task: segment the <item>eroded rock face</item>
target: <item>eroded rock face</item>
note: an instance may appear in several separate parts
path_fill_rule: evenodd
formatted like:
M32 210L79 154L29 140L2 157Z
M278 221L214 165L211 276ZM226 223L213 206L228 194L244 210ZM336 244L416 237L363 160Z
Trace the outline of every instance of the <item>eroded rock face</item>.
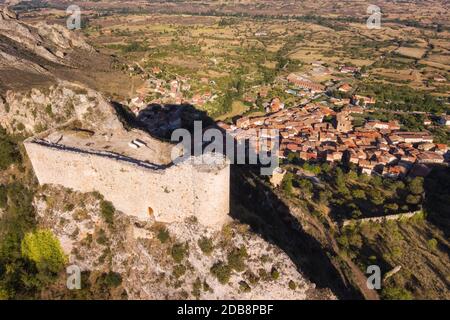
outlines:
M34 26L29 25L20 21L15 13L7 8L0 8L0 36L13 42L19 46L22 46L32 54L40 57L50 62L61 64L66 64L71 62L64 59L66 53L76 49L80 49L93 52L93 48L88 44L77 34L69 30L63 26L55 25L48 25L44 21ZM9 53L0 47L0 52Z
M122 278L122 285L130 299L294 299L335 298L332 292L319 290L299 272L287 255L278 248L266 242L243 225L235 223L227 226L221 231L213 231L203 227L193 219L161 226L152 221L141 222L120 212L115 212L113 224L107 224L101 214L100 204L101 200L93 194L82 194L52 187L46 187L36 194L35 205L40 227L51 229L59 238L71 264L77 265L83 270L106 272L112 271L120 274ZM227 262L229 253L235 248L245 248L247 254L242 271L233 270L228 283L220 283L210 270L213 265L220 261ZM198 242L203 237L210 239L214 247L210 254L205 254L200 248ZM181 244L187 248L182 258L177 263L171 253L175 244ZM167 228L169 239L163 244L157 235L162 228Z
M61 81L47 89L42 89L34 88L27 92L7 91L5 97L0 98L0 125L4 127L9 133L34 134L62 125L67 122L73 120L78 120L82 122L83 126L87 128L91 127L96 129L103 128L106 130L123 130L123 126L110 102L103 97L100 93L72 83Z

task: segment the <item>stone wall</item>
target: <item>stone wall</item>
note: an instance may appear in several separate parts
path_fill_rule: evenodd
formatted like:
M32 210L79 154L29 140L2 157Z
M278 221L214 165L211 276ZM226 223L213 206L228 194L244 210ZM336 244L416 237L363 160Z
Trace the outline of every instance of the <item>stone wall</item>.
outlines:
M417 212L413 212L398 214L389 215L376 217L367 218L352 220L344 220L342 224L343 227L356 223L373 222L381 223L386 221L393 220L399 220L405 218L411 218L417 214L421 213L423 211L415 211Z
M129 215L135 216L142 220L149 219L149 215L154 215L156 221L167 223L182 221L189 216L196 216L199 222L208 227L219 228L229 220L230 174L230 167L228 163L224 163L214 166L196 166L190 161L186 161L180 164L163 167L149 165L103 152L89 152L85 150L65 149L64 146L46 144L32 139L25 142L26 149L40 184L54 184L82 192L98 191L119 210Z

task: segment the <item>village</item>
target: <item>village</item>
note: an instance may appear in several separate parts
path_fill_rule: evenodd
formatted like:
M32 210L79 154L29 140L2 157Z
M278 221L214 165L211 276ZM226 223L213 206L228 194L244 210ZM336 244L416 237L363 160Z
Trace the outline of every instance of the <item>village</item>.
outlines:
M334 111L326 101L317 103L311 102L301 106L286 109L280 99L273 99L267 108L267 114L263 116L251 117L241 117L232 125L220 121L218 125L237 140L248 140L252 138L252 134L265 130L276 129L280 134L280 141L279 157L286 159L298 158L304 161L337 163L342 162L357 166L361 172L368 175L377 174L394 179L404 177L410 173L415 176L426 176L430 171L427 165L434 164L441 164L449 161L448 145L435 143L433 137L428 131L414 132L402 131L398 121L383 122L375 120L366 122L362 127L354 127L352 123L353 116L372 111L365 107L351 104L349 100L340 111ZM440 119L441 126L450 126L450 118L444 115ZM364 105L372 102L370 97L356 97L354 101L362 100L367 101ZM256 145L257 151L267 146ZM267 148L272 147L269 139Z
M251 140L261 130L277 129L280 135L280 145L278 156L282 159L298 158L303 161L337 163L342 162L354 166L367 175L376 174L394 179L404 177L410 174L414 176L426 176L430 171L427 165L447 163L450 159L450 155L447 144L434 142L434 136L428 131L405 131L397 120L386 122L378 120L368 120L356 127L353 118L375 112L376 98L357 94L353 86L354 78L366 76L359 67L341 65L337 70L324 66L321 61L311 63L309 73L292 72L284 76L277 76L271 85L258 85L250 87L243 95L242 99L253 107L256 111L234 117L228 121L217 121L218 126L239 142ZM213 101L222 95L215 82L207 78L201 78L200 83L194 85L204 90L192 93L192 83L194 79L177 75L168 78L159 67L153 67L144 85L138 90L139 96L133 99L130 104L131 110L138 116L148 103L161 105L170 104L176 105L189 104L201 109L206 104ZM446 127L450 127L450 116L425 114L424 126L434 125ZM253 147L258 151L272 147L269 133L268 145L264 146L257 144ZM284 93L280 96L274 96L274 91ZM320 82L313 80L322 78L328 80Z

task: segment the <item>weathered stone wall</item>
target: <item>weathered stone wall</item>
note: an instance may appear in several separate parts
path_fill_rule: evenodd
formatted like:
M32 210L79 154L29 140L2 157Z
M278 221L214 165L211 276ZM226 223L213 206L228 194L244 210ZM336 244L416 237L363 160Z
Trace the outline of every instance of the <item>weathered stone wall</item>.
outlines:
M153 214L157 221L168 223L181 221L190 216L196 216L200 223L210 227L219 228L229 219L230 175L230 168L228 163L218 166L196 166L190 161L167 167L157 167L106 153L69 149L56 145L46 145L33 140L27 140L25 146L40 184L54 184L63 186L77 191L86 192L98 191L118 209L126 214L135 216L142 220L149 219L149 214Z
M357 223L374 222L380 223L391 220L399 220L405 218L411 218L418 214L422 212L423 211L417 211L413 212L399 214L395 214L383 216L367 218L358 219L354 220L344 220L342 224L343 227L353 224Z

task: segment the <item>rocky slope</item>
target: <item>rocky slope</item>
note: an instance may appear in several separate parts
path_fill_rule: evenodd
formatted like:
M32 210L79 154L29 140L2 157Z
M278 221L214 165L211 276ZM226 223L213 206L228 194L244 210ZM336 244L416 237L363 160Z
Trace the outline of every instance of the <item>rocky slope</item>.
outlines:
M103 126L107 130L120 130L122 126L111 103L99 93L95 91L76 84L58 80L57 84L42 89L34 88L27 92L8 90L3 99L0 95L0 125L4 127L9 133L14 134L31 135L58 126L60 126L70 121L77 120L81 123L84 128Z
M25 87L27 84L39 82L50 81L54 79L54 69L69 67L76 67L78 63L75 54L81 52L85 54L90 54L94 53L94 49L88 44L84 40L79 34L59 25L48 25L44 22L32 26L22 22L18 19L17 15L6 7L0 7L0 71L3 73L0 81L0 89L19 87Z
M102 215L102 200L96 194L82 194L47 186L36 195L35 205L40 227L52 230L59 238L65 251L69 256L70 263L77 265L84 271L111 272L120 274L122 281L120 289L124 290L115 298L144 299L310 299L322 298L333 299L334 295L328 290L319 290L299 272L287 255L275 246L268 243L253 233L244 225L234 223L217 232L213 232L202 227L193 219L180 223L163 226L153 222L140 222L120 212L115 212L113 222L107 223ZM210 269L220 261L236 268L231 271L230 277L221 283ZM209 240L212 247L211 252L203 252L198 243L204 237ZM238 249L244 250L240 260L231 254ZM52 293L59 294L65 290L60 288ZM166 234L167 238L163 237L162 233Z
M19 21L16 14L6 7L0 10L0 35L13 42L18 46L24 47L28 52L51 62L62 64L68 63L63 58L70 52L76 49L81 49L92 52L93 48L89 45L77 34L68 30L68 29L58 25L47 25L44 21L35 26L31 26ZM4 47L1 51L5 51Z
M99 52L86 42L80 30L68 30L65 25L49 24L41 22L31 24L23 21L12 11L0 5L0 96L4 95L7 90L22 91L27 91L31 88L45 88L62 80L81 83L90 88L98 90L111 96L118 96L122 99L132 93L133 86L138 84L141 79L132 79L118 68L111 68L121 64L115 57Z

